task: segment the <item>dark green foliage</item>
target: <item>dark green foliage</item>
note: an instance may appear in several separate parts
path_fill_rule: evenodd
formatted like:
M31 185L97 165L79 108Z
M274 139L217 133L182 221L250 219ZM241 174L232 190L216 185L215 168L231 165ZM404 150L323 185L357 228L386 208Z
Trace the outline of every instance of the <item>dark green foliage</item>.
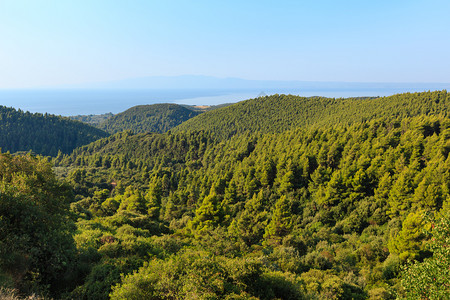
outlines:
M22 151L32 151L39 154L53 156L57 156L60 151L64 154L70 153L75 148L92 142L100 138L106 137L108 133L83 123L54 115L25 112L11 108L0 106L0 146L3 152L9 151L12 153Z
M192 110L183 106L175 104L154 104L152 105L142 105L133 107L123 112L113 116L100 123L97 127L108 132L113 134L121 131L130 130L135 133L152 132L163 133L197 115L202 112Z
M30 155L24 156L13 156L6 154L0 154L0 279L0 284L5 284L4 280L9 278L9 284L23 292L49 292L56 294L73 287L71 281L71 272L75 266L74 264L76 251L72 235L75 229L73 221L69 217L68 210L71 199L70 187L58 181L55 177L48 162L41 158L35 158ZM45 289L50 286L50 290Z
M99 300L102 299L108 299L108 296L111 291L111 287L119 282L120 282L122 274L127 274L138 268L142 265L142 261L132 257L131 258L119 259L106 259L92 268L83 285L78 287L70 294L73 299Z
M277 245L281 244L282 238L289 234L292 228L292 216L291 205L285 195L282 195L276 202L273 209L272 214L271 222L267 225L264 236L267 244L272 245Z

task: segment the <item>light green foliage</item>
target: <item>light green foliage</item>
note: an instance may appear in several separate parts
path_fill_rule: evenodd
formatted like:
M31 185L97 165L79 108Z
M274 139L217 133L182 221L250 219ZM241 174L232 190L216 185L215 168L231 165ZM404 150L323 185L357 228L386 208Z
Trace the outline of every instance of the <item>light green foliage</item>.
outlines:
M155 218L158 218L160 213L161 200L162 194L162 190L161 185L159 181L156 182L151 184L148 191L145 196L146 204L147 202L148 215Z
M195 216L192 221L188 224L188 228L192 229L193 231L197 231L197 234L201 234L204 230L210 230L217 226L222 221L223 217L223 211L220 205L217 195L213 191L211 194L204 198L200 206L195 212Z
M74 225L68 214L69 204L71 197L70 188L56 179L48 162L42 158L36 158L30 155L24 156L13 156L6 154L0 154L0 277L9 278L14 287L24 292L42 292L45 286L52 284L50 292L57 294L66 288L65 276L71 267L75 256L75 246L72 236Z
M178 242L152 236L160 233L155 226L149 226L150 219L142 219L141 215L124 211L113 216L103 217L99 217L94 220L83 220L78 222L78 229L79 233L75 236L78 248L84 253L91 253L90 263L84 275L84 283L80 285L71 293L71 297L77 299L106 299L111 290L112 286L119 282L122 274L128 274L136 270L141 267L145 260L165 254L177 252L180 247ZM156 231L152 231L142 228L147 227Z
M390 209L389 214L392 216L403 215L407 211L408 211L411 205L414 188L413 186L414 182L413 181L414 171L407 168L401 173L400 173L392 187L389 197L389 201Z
M428 244L428 249L432 252L432 256L423 260L422 262L415 262L404 269L402 273L402 285L405 299L450 299L450 246L450 216L448 215L438 217L437 221L432 223L431 238Z
M213 256L204 252L185 252L166 261L151 261L147 263L135 273L124 278L122 284L115 286L111 295L111 299L273 299L277 298L288 299L303 299L301 283L295 276L281 273L263 273L263 268L261 263L254 259L227 259Z
M399 233L394 236L391 236L389 243L389 248L390 252L400 255L399 256L402 260L413 259L419 258L419 251L423 249L422 245L425 235L424 237L423 231L425 223L422 218L422 212L418 212L416 213L410 213L402 223L402 228Z
M439 182L439 178L433 179L434 176L426 175L420 183L415 191L413 200L416 206L422 209L430 210L435 209L442 206L443 200L442 184Z
M306 290L310 296L316 299L364 299L365 297L364 293L357 287L351 284L347 283L338 276L332 272L328 271L324 271L312 269L307 272L305 272L300 276L305 285Z
M125 191L124 195L121 197L120 202L119 211L121 210L125 210L131 212L137 213L141 213L142 214L146 212L146 202L140 191L136 190L132 190L129 186Z

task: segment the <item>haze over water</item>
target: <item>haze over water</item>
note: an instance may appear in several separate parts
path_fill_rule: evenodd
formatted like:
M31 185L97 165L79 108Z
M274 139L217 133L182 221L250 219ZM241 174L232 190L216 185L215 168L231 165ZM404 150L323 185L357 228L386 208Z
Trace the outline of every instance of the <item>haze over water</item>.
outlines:
M108 89L33 89L11 90L0 90L0 105L32 112L47 113L66 116L75 115L101 114L111 112L115 114L123 111L133 106L160 103L172 103L194 105L216 105L226 103L232 103L258 97L262 92L267 95L276 94L290 94L308 97L313 96L321 96L335 98L378 96L387 96L399 93L449 89L450 84L431 84L355 84L319 86L312 86L295 89L163 89L120 89L116 90Z

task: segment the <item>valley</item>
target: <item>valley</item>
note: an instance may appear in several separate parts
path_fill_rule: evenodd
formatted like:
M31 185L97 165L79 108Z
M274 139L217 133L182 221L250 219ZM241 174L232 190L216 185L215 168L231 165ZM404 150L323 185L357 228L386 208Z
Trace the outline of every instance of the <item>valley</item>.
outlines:
M446 243L450 241L449 221L450 215L450 94L444 91L408 93L384 97L334 98L270 95L209 109L167 104L137 106L119 114L85 120L97 127L55 116L9 111L9 116L0 120L12 128L28 128L26 117L39 119L38 128L77 126L76 146L69 148L56 139L59 131L48 129L38 140L45 145L55 145L50 151L40 150L39 144L0 145L3 150L32 152L0 155L0 176L1 218L0 285L18 289L25 295L36 293L58 299L378 299L447 298L450 294ZM83 138L86 129L91 140Z

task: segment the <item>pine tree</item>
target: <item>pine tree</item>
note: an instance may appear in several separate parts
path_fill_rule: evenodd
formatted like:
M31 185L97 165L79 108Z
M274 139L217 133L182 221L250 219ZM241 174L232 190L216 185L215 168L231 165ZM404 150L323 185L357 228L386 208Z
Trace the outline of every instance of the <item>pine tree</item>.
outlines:
M285 194L276 201L270 222L266 228L264 236L266 246L267 245L279 245L283 237L290 233L292 226L292 218L291 205Z

